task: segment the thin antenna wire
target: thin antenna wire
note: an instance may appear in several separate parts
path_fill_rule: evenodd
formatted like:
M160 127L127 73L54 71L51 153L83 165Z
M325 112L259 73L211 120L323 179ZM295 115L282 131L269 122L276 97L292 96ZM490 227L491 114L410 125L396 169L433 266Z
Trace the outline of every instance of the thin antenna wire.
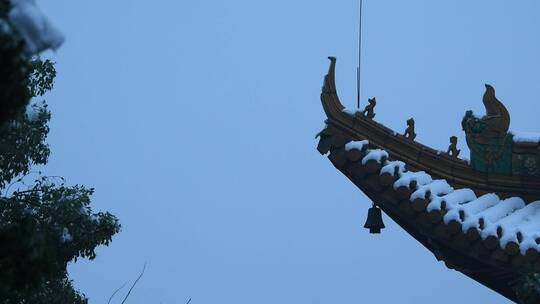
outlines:
M358 51L358 57L357 78L357 107L360 108L360 80L361 72L360 74L361 68L361 53L362 47L361 49L362 41L362 14L363 0L360 0L359 19L359 30Z

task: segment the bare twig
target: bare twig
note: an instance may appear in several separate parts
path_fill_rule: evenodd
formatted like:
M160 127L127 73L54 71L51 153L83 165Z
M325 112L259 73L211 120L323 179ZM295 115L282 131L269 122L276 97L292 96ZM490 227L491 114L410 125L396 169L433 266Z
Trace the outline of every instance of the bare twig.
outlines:
M115 290L113 294L110 297L107 304L111 304L110 303L113 298L119 291L125 287L126 283L125 282L122 286Z
M121 303L122 304L126 303L125 302L128 298L131 292L143 275L144 274L147 263L145 263L142 270L137 279L136 279L131 287L125 297Z

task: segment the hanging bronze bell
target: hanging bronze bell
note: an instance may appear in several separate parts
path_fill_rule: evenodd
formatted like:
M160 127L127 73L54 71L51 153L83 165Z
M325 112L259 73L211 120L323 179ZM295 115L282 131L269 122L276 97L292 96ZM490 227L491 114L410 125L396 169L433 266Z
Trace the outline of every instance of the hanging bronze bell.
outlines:
M373 205L369 210L367 219L365 223L364 228L367 228L371 234L380 234L381 230L381 229L385 228L385 226L383 222L381 209Z

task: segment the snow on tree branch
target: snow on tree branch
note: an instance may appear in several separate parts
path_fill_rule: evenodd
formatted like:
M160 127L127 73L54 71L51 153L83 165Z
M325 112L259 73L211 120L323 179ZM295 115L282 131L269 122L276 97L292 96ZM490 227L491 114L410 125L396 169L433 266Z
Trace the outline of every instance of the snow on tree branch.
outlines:
M48 49L57 50L63 43L65 39L61 32L53 26L53 25L37 6L34 0L11 0L11 9L9 12L8 17L9 21L20 34L25 42L25 52L30 55L37 54Z

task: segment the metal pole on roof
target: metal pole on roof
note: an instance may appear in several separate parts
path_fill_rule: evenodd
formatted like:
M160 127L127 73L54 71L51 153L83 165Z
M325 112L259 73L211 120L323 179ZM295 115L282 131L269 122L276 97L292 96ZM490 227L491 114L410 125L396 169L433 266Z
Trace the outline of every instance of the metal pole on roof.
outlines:
M361 63L361 59L362 31L362 12L363 0L360 0L359 17L359 26L358 53L358 57L357 78L357 107L360 108L360 89Z

